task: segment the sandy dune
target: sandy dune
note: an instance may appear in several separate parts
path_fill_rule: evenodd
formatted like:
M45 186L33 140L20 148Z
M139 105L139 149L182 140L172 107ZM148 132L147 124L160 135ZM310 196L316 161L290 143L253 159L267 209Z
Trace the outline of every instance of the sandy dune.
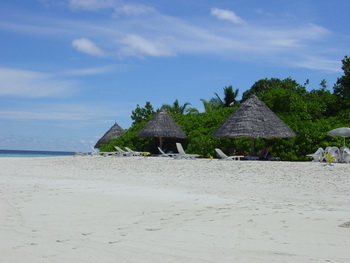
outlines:
M66 262L204 262L280 263L285 262L350 262L350 194L350 164L335 164L331 166L318 163L264 162L258 161L176 160L168 158L118 157L50 157L46 158L0 158L0 262Z

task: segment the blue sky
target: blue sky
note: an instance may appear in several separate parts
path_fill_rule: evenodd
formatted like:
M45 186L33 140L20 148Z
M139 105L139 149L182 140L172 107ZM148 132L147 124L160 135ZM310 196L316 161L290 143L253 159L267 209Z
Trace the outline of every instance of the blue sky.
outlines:
M131 126L131 112L138 105L143 106L149 100L156 109L163 104L172 104L176 98L182 103L189 102L191 106L202 110L201 98L209 100L215 92L222 94L223 87L231 85L239 91L239 97L257 81L264 78L293 78L302 85L309 78L309 89L319 88L319 83L325 78L331 91L336 80L343 74L341 67L341 59L350 54L350 21L348 15L350 0L323 1L319 0L249 0L245 1L223 0L212 1L204 0L148 0L144 1L94 0L1 0L0 5L0 149L57 150L88 150L116 121L123 129Z

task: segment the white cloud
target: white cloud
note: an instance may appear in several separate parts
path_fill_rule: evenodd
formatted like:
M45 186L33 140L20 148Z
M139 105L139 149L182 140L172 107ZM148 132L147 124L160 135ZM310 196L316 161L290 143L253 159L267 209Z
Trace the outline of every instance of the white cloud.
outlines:
M63 120L67 121L67 120L71 121L86 120L87 118L86 113L83 114L70 111L66 108L64 108L61 110L50 110L42 108L35 110L31 109L19 110L21 109L13 110L0 110L0 114L2 115L2 119L21 120L47 120L54 121Z
M104 9L113 9L115 13L114 12L114 16L117 16L121 14L129 16L135 16L142 15L155 12L154 8L146 5L140 4L127 4L121 5L120 1L114 0L69 0L69 6L73 9L80 9L88 11L94 11Z
M73 9L81 9L91 11L95 10L113 8L115 5L115 1L113 0L69 0L69 6Z
M165 43L159 40L151 41L137 35L129 34L119 42L126 46L119 51L122 56L133 56L141 58L145 56L152 56L156 57L167 56L174 56L175 52Z
M286 63L290 65L293 67L303 68L316 70L320 70L326 72L339 73L343 72L341 68L342 66L340 61L327 59L321 57L315 56L306 56L298 60L293 60Z
M115 9L115 16L119 16L117 15L122 14L129 16L134 16L143 15L156 12L154 8L149 6L138 4L139 5L133 4L129 4L116 8Z
M59 103L52 103L48 104L42 103L37 103L28 108L27 104L25 107L18 106L14 109L0 109L0 119L17 120L26 120L33 121L31 120L46 121L73 121L92 122L101 119L113 119L116 115L121 114L125 114L125 112L116 112L116 110L102 108L98 106L90 105L79 104Z
M66 96L75 92L77 87L77 83L67 80L60 79L53 75L39 72L21 70L9 68L0 68L0 96L13 96L31 98L49 97Z
M245 23L243 19L236 15L233 11L216 8L212 8L211 11L211 15L215 16L216 17L221 20L227 20L232 22L236 24L243 24Z
M73 69L71 69L62 71L57 73L57 75L68 76L78 76L95 75L113 72L114 71L119 68L122 68L123 66L120 67L118 64L118 66L112 65L108 65L110 66L106 66L91 68Z
M105 53L90 40L85 38L80 38L72 41L72 46L78 50L78 51L89 54L89 55L103 57L105 56Z
M304 47L308 41L317 41L324 38L329 35L329 31L322 27L311 24L306 25L298 26L277 26L271 27L253 26L249 26L240 32L241 41L247 43L249 47L253 45L262 51L266 49L278 51L279 50L281 51L285 48L290 48L290 52L296 51L300 52L302 47Z

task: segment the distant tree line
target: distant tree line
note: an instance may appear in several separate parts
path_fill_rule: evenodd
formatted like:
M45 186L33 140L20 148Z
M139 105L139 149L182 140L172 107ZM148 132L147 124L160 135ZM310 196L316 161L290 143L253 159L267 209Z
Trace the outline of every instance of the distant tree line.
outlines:
M241 101L237 100L239 90L229 86L223 88L223 97L216 93L209 100L201 99L203 104L204 112L200 112L195 108L191 108L188 102L182 104L176 99L172 105L162 105L188 136L187 140L181 141L187 152L199 154L204 157L215 156L215 148L220 148L227 153L231 153L240 151L249 152L250 142L249 138L212 138L211 134L238 108L241 103L254 94L261 100L297 134L295 138L283 139L256 139L255 144L256 150L265 146L269 147L272 156L279 156L281 160L300 161L310 160L305 155L315 152L318 147L336 146L340 147L343 143L343 139L339 137L331 137L326 134L331 129L350 125L350 58L346 55L342 62L343 76L339 77L333 88L333 93L328 89L326 81L322 80L319 87L315 89L307 90L308 80L302 85L290 78L282 79L275 78L258 80L251 88L243 93ZM146 102L144 107L137 106L132 112L131 118L133 122L130 128L120 137L112 140L107 144L101 147L101 151L114 151L114 145L127 146L136 150L157 153L158 140L149 138L138 138L136 135L159 109L154 109L150 102ZM175 141L168 139L163 144L165 149L175 151Z

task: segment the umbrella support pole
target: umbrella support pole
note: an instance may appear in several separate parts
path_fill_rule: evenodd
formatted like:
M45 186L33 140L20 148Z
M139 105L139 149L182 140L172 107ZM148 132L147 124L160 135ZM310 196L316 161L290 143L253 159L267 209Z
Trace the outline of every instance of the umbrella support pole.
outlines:
M250 153L253 157L255 155L254 142L254 138L250 138L251 146Z
M163 142L163 138L161 137L159 137L159 145L160 149L164 149L162 147Z

